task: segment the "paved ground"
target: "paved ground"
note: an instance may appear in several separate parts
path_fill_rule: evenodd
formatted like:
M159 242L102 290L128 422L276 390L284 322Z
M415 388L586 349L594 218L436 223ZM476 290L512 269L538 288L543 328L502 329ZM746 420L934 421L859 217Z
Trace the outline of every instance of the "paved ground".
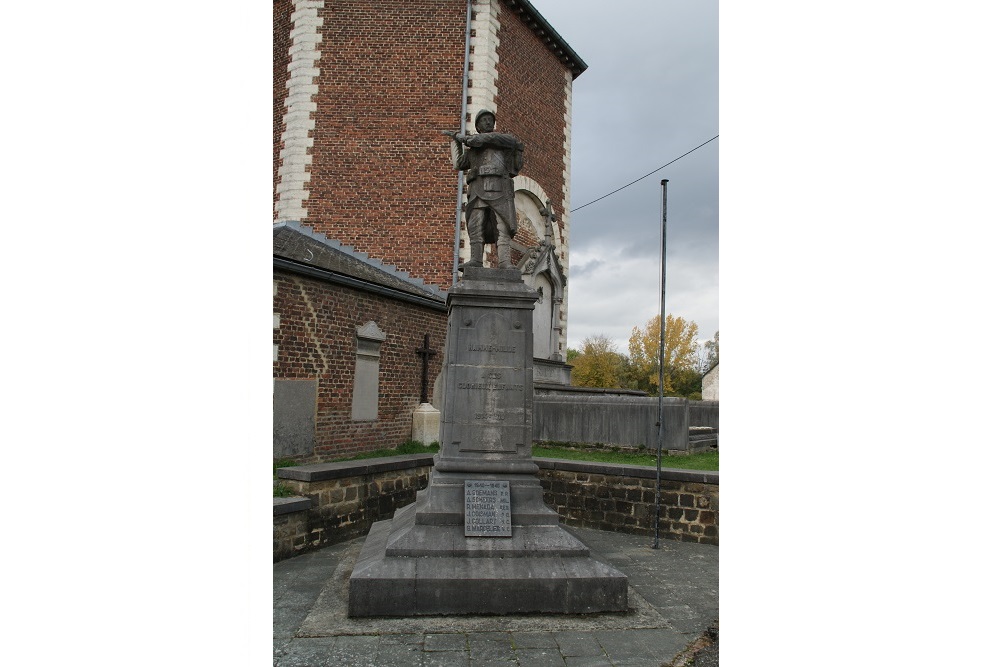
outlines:
M274 667L490 667L495 665L529 667L567 667L602 666L657 667L682 664L718 665L718 547L662 539L658 550L651 549L651 537L567 528L591 548L593 557L623 571L629 578L629 613L566 616L532 615L489 617L429 617L402 619L351 619L346 616L346 583L364 538L360 538L274 564Z

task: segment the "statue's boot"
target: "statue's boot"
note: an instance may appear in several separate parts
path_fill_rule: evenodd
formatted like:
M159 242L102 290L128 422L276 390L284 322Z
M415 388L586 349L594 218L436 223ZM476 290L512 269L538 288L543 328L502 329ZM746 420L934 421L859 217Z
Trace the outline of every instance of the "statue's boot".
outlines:
M467 267L483 267L484 242L471 242L471 259L468 262L462 263L459 267L460 272Z
M499 268L506 269L514 268L511 262L511 253L510 242L511 238L508 232L501 225L498 231L497 251Z

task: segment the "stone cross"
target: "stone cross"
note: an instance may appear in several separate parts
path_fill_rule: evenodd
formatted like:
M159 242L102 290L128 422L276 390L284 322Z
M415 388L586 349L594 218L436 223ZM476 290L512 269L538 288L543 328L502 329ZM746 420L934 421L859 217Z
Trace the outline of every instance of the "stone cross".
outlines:
M437 353L429 348L429 334L425 334L422 348L418 348L414 351L422 357L422 372L421 395L421 403L428 403L428 397L427 393L428 387L428 365L430 357Z

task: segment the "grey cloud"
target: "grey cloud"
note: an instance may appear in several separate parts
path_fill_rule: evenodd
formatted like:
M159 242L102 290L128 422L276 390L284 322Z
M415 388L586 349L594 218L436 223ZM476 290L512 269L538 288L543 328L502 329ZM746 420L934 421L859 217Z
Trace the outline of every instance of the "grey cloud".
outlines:
M590 66L573 84L573 108L571 209L577 208L663 165L719 133L718 90L718 3L675 0L638 0L617 4L612 12L599 0L533 0L533 4ZM589 335L604 333L624 344L631 329L659 312L660 179L668 178L668 311L697 322L702 336L709 339L718 327L718 166L721 137L670 166L612 196L569 214L571 223L569 330L570 345Z

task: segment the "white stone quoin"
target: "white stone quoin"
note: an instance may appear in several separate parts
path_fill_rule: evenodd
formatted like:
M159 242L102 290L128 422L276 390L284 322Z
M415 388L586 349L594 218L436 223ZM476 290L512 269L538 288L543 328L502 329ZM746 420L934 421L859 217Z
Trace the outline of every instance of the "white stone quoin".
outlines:
M281 136L283 146L280 151L279 180L277 187L278 199L275 205L275 221L305 220L308 215L307 207L309 175L305 169L312 163L311 149L314 141L308 134L315 129L315 120L309 116L318 108L312 97L319 92L315 79L319 74L319 69L315 66L320 57L319 44L322 38L320 30L324 19L318 17L318 10L324 6L323 0L294 0L295 10L291 16L293 22L292 43L289 49L291 60L288 66L290 77L286 84L288 91L283 119L284 129Z

